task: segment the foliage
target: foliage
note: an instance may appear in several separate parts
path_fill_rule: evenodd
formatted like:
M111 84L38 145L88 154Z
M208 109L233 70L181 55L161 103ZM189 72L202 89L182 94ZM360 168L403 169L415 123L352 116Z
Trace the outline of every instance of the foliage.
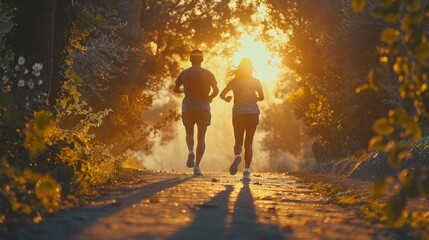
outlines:
M397 214L390 211L386 211L392 203L391 200L385 201L385 198L381 198L381 196L376 196L376 195L386 191L381 189L383 184L378 184L374 185L373 195L368 195L354 189L350 189L327 183L319 182L312 182L311 179L308 183L311 187L313 189L319 193L329 198L329 200L341 206L354 209L361 216L375 223L381 222L385 224L384 228L389 228L393 227L400 230L401 228L407 232L407 237L412 236L417 239L424 239L428 237L427 232L429 228L429 222L427 218L429 212L425 211L412 209L408 208L400 212L399 219L392 224L391 220L392 218L392 214ZM414 231L410 234L407 227L412 227ZM394 181L390 178L385 181Z
M4 61L2 65L0 103L0 227L29 219L35 222L41 221L44 213L51 212L68 205L68 202L75 203L89 194L94 194L94 186L113 178L120 171L122 164L127 158L126 156L113 157L106 146L95 142L90 129L101 126L105 117L112 111L108 109L95 113L82 96L79 86L83 86L88 80L74 73L72 57L75 49L83 50L82 41L88 36L88 32L77 32L74 27L83 23L78 22L71 27L69 43L64 63L67 67L64 72L65 79L62 83L61 93L56 106L48 106L47 95L43 90L44 81L40 78L43 68L43 64L35 64L31 69L27 68L25 58L21 57L17 58L17 64L13 65L9 63L13 56L8 49L2 52ZM85 22L95 26L101 19L94 17L94 22ZM76 121L67 121L74 115ZM66 123L70 123L67 128L62 126Z
M299 76L289 80L296 86L289 100L297 117L303 121L306 135L316 140L312 147L316 160L322 162L347 156L365 147L372 134L371 122L386 113L391 106L398 106L402 104L394 89L395 85L387 81L380 89L380 95L368 92L355 95L355 89L366 81L367 74L374 62L366 60L378 41L376 36L382 31L382 25L370 20L370 12L366 11L361 15L354 15L350 8L350 4L343 1L269 1L284 19L276 19L282 27L290 29L288 47L282 54L287 66Z
M18 219L32 218L36 222L40 221L43 213L53 211L61 207L61 203L68 194L83 196L91 192L94 185L103 182L112 177L122 160L113 158L106 147L100 144L95 145L91 142L92 136L88 133L91 128L99 126L109 110L93 114L91 110L82 111L85 117L80 120L78 124L71 129L63 129L58 126L58 122L52 113L52 108L47 105L46 94L40 91L43 81L38 78L43 67L39 64L35 64L31 73L26 67L24 58L20 57L15 67L3 73L0 96L0 108L2 112L0 119L0 129L1 137L0 145L1 159L0 210L3 223L12 223ZM79 101L76 108L72 103L68 103L65 108L72 111L80 107Z
M412 104L408 109L402 108L391 109L386 117L380 118L373 123L373 129L376 135L369 142L369 148L376 151L389 152L388 162L394 167L400 167L404 159L411 157L411 152L402 146L400 139L420 139L423 134L422 127L427 129L428 106L427 75L429 68L427 61L429 57L429 45L427 41L427 34L429 18L426 13L429 6L429 2L417 0L409 1L394 0L392 1L380 1L378 6L373 11L373 15L388 25L380 35L381 42L377 49L380 67L373 69L373 73L393 70L396 75L394 79L398 81L398 94ZM401 225L408 198L429 196L429 169L405 169L399 174L395 192L386 205L386 211L393 223ZM386 77L382 74L369 74L368 85L373 85L375 90L382 84ZM354 9L357 13L362 10L365 5L365 0L358 4L354 1ZM386 180L378 185L383 187L390 181Z
M50 138L54 126L49 109L45 104L46 96L40 89L43 82L39 77L42 66L38 64L34 65L31 73L25 65L25 59L20 57L15 67L2 72L2 79L0 97L0 106L2 110L0 118L0 150L1 154L0 175L1 180L0 191L0 211L4 222L9 221L12 215L23 215L37 217L41 211L51 211L57 209L60 201L59 193L61 188L49 173L37 171L40 155L47 147L46 141Z
M79 90L88 98L94 95L104 102L105 100L102 93L106 91L113 80L117 80L116 75L125 70L125 62L127 59L129 50L128 46L124 44L120 36L116 32L125 25L117 18L116 12L112 10L106 10L101 7L96 8L92 10L90 7L84 4L77 4L76 9L78 21L73 25L69 35L70 43L68 50L70 57L68 65L72 65L74 71L81 79Z

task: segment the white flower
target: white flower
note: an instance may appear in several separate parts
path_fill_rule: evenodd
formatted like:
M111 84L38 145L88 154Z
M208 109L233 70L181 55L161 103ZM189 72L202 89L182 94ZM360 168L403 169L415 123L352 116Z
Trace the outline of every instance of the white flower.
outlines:
M34 83L32 80L30 80L27 82L27 86L31 89L33 89L35 84Z
M15 70L18 71L20 70L20 68L17 64L17 66L15 66Z
M25 61L25 58L21 56L18 58L18 64L20 65L24 65Z
M39 79L38 82L38 84L39 86L43 84L43 80Z
M18 82L17 86L20 87L24 87L25 85L25 80L23 79L19 79Z
M33 70L36 71L41 71L43 68L43 64L41 63L35 63L33 67Z
M43 64L39 63L35 63L32 68L33 70L33 72L32 72L34 76L38 77L40 76L40 72L43 68Z
M2 81L4 84L8 82L9 81L9 77L5 75L2 77Z
M25 69L24 72L25 75L27 75L29 71L27 70L29 69Z

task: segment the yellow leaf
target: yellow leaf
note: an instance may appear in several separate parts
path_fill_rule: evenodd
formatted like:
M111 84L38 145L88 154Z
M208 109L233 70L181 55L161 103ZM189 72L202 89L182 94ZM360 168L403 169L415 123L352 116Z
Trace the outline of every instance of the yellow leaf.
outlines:
M359 12L363 10L365 6L366 2L365 0L353 0L352 3L353 10L356 12Z
M379 62L382 63L387 63L389 59L387 56L382 56L379 58Z
M399 31L393 28L387 28L382 32L381 36L381 40L386 43L388 44L392 44L398 41L399 39L400 34Z
M401 160L398 156L399 156L400 151L398 147L396 146L392 148L388 155L388 162L391 166L396 168L401 166L402 161Z
M42 178L36 183L35 190L36 197L40 200L44 207L49 211L56 209L59 205L61 198L61 189L60 187L54 179L48 175L47 175L39 177Z
M376 137L372 137L369 142L369 146L368 148L372 150L379 151L385 151L386 147L386 144L384 142L383 137L379 136L374 136Z
M375 133L382 136L389 135L393 133L395 129L394 128L388 121L386 118L381 118L375 121L377 122L374 123L372 128Z

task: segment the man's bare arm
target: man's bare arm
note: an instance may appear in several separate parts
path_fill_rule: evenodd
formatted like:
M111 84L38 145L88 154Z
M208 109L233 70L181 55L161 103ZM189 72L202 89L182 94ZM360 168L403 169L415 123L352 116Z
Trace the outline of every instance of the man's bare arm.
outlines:
M173 90L175 93L184 93L184 91L185 90L181 89L181 85L183 84L176 84Z
M215 84L211 84L211 86L213 90L211 94L209 95L209 99L211 100L217 96L219 92L219 88L218 88L217 84L213 83Z

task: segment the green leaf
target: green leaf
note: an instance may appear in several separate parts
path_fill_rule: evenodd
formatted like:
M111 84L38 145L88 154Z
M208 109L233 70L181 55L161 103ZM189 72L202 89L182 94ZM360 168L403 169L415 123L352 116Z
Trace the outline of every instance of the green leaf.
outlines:
M46 146L47 140L51 134L55 126L50 113L46 111L40 111L34 113L34 119L26 124L25 132L25 138L24 145L30 152L32 156L36 156L45 150Z
M414 13L405 15L402 20L401 27L404 31L408 32L412 32L422 21L424 17L424 14L420 12L416 13Z
M34 123L37 130L41 132L39 133L45 133L43 132L49 131L52 126L51 114L45 111L41 111L39 112L35 112L34 115Z
M413 12L415 12L419 10L421 6L421 4L420 0L408 0L407 3L407 7L408 11Z
M373 15L378 18L382 19L384 21L389 23L393 23L397 21L401 15L401 12L403 8L402 0L384 0L380 1L380 7L376 8L373 12Z
M394 2L396 0L381 0L380 2L380 6L383 8L390 8Z
M380 118L374 123L372 128L375 133L382 136L389 135L393 133L395 129L394 128L388 121L387 118Z
M400 34L399 31L393 28L387 28L382 32L381 36L381 40L386 43L390 45L398 41L399 39Z
M359 12L363 10L366 4L366 0L353 0L352 3L353 10L356 12Z

